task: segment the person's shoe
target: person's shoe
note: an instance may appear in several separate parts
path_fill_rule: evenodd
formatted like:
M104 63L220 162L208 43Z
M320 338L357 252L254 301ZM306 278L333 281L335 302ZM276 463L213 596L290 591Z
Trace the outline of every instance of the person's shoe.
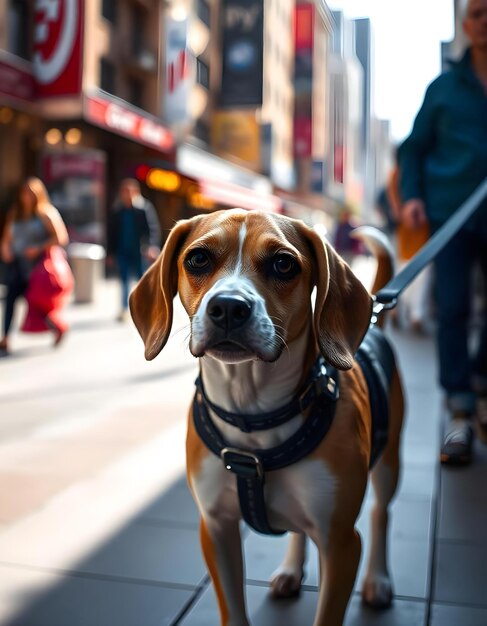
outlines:
M0 341L0 354L3 356L9 354L9 350L7 338L5 338Z
M487 444L487 395L478 396L476 406L476 415L477 431L479 439L484 443Z
M440 459L442 464L457 465L466 465L470 463L472 459L473 435L472 422L468 413L464 412L454 412L441 448Z
M53 347L58 347L61 343L65 336L66 332L66 331L59 329L55 331L55 338L54 340Z

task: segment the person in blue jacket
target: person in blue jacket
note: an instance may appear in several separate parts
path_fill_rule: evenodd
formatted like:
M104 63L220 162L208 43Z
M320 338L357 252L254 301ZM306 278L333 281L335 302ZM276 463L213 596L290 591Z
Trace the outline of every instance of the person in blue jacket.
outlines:
M411 228L428 221L431 233L436 232L454 213L487 176L487 0L468 0L462 26L469 43L464 56L430 84L409 136L399 148L400 192L404 202L400 218ZM474 419L476 416L479 436L487 442L487 329L485 310L475 356L469 352L469 328L473 267L478 263L487 277L487 203L485 199L474 216L447 245L434 261L440 384L445 393L450 419L447 426L440 456L442 463L463 464L471 462Z
M130 278L140 279L147 266L155 260L160 250L161 236L159 222L156 211L152 203L142 196L139 182L134 179L125 179L120 183L119 197L108 219L107 244L109 261L115 257L122 288L122 305L118 320L123 322L128 316L128 302L130 283Z

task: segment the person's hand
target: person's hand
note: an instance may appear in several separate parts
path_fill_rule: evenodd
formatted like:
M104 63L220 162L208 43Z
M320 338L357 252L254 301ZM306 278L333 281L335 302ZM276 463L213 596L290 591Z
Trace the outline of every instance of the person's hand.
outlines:
M401 220L406 227L412 229L416 229L423 225L427 222L425 207L423 200L415 198L408 201L403 205L401 213Z

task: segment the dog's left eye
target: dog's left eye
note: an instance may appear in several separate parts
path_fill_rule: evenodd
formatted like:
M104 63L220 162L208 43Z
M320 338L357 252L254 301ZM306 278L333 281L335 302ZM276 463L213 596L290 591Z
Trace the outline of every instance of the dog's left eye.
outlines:
M291 255L287 254L279 254L273 259L272 268L274 275L282 279L290 279L295 277L299 272L299 265Z
M202 272L209 269L211 263L210 258L208 254L205 250L197 249L190 252L187 256L185 260L185 265L189 270L197 273Z

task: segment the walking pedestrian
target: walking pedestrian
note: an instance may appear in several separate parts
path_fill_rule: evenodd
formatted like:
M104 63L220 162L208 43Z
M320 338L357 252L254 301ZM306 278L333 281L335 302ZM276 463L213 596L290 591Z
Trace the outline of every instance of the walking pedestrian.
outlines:
M123 179L120 185L118 198L109 217L107 243L109 261L116 260L122 291L121 310L117 320L124 321L128 318L128 301L130 282L131 278L139 279L148 265L155 260L160 250L161 239L159 222L156 211L152 203L142 196L139 182L134 179Z
M428 221L431 233L435 232L452 216L462 203L487 176L487 0L468 0L463 20L463 28L469 44L462 58L430 84L410 135L399 149L400 191L404 203L401 217L405 224L414 229ZM485 276L487 272L487 202L484 202L474 216L435 258L434 266L440 384L445 392L449 418L440 458L443 463L462 464L470 462L472 457L473 422L476 415L479 435L487 441L487 326L484 312L476 353L469 353L469 320L472 297L472 277L474 264L479 262Z
M354 229L359 226L359 223L353 215L350 209L345 205L340 211L338 220L333 238L333 245L335 249L350 266L357 255L362 254L364 250L361 241L352 237L351 234Z
M16 302L19 297L25 295L32 272L45 253L54 246L66 246L69 238L65 225L57 209L52 205L46 188L40 178L30 177L21 185L16 201L7 215L1 242L1 258L7 265L7 292L5 303L2 338L0 342L0 351L7 354L9 350L9 338ZM55 335L55 345L59 344L67 328L58 324L55 316L45 314L43 318L44 326L42 330L51 329Z

